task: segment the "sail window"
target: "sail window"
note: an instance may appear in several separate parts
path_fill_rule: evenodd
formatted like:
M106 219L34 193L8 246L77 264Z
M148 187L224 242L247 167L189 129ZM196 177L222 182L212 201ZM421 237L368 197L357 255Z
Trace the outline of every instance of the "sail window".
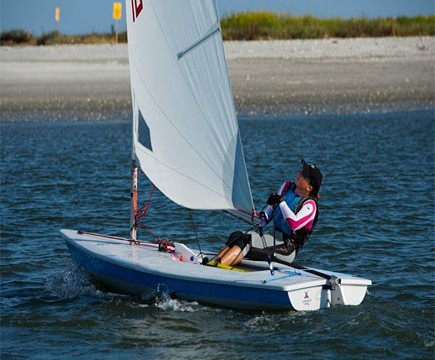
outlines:
M141 112L139 110L139 122L138 137L139 143L151 151L153 151L151 140L151 137L150 130Z

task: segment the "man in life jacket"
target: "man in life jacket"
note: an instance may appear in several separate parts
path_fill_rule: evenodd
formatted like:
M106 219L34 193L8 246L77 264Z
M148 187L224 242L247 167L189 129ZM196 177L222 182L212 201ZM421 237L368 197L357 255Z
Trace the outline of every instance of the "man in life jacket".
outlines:
M299 172L294 182L288 180L283 183L278 192L270 195L265 206L261 212L257 214L260 218L261 224L261 229L273 220L274 229L282 234L283 244L260 248L252 246L251 234L238 231L231 234L226 244L216 256L216 261L226 265L234 266L240 262L244 256L253 260L265 260L269 257L275 261L287 264L292 263L298 253L310 236L317 222L319 212L318 208L319 192L323 177L319 169L313 165L309 165L302 159L302 168Z

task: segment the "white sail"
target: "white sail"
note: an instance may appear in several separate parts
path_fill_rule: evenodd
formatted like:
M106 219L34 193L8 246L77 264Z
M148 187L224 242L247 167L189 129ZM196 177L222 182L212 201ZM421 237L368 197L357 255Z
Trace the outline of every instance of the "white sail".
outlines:
M254 207L241 142L225 58L217 8L214 0L126 0L129 60L133 108L133 158L138 160L141 169L148 177L166 196L179 205L194 209L221 209L251 211Z

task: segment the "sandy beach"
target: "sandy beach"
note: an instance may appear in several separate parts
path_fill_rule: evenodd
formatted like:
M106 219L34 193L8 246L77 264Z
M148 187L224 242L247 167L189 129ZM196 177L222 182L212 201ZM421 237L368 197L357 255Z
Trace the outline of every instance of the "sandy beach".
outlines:
M256 115L282 115L332 113L404 111L433 108L435 99L435 38L429 37L404 38L337 39L246 42L225 42L225 49L237 111L241 114ZM131 110L127 45L77 45L34 47L0 47L1 118L6 120L63 119L77 119L94 120L118 117L127 118Z

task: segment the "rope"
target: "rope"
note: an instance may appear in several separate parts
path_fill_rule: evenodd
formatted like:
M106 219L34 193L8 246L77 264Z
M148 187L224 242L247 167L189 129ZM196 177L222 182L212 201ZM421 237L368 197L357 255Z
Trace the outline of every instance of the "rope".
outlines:
M272 254L270 255L268 250L267 249L267 242L264 235L262 223L261 218L260 220L260 224L258 227L258 233L261 238L263 247L266 253L266 259L268 263L270 272L272 276L276 273L273 267L273 261L275 250L275 227L273 227L273 234L274 242L272 250ZM260 217L266 205L265 205L260 213L255 213L253 210L251 217L253 225L255 226L255 225L253 220L255 215L256 216ZM273 219L273 214L272 217Z
M198 247L199 251L199 254L197 255L203 255L201 248L199 239L198 237L196 228L191 209L189 209L189 213L192 225L194 232Z
M139 226L140 228L145 230L149 232L153 238L157 241L161 241L163 240L159 238L149 227L142 223L138 224L138 228Z
M138 223L140 219L141 219L146 215L150 205L156 187L153 183L152 187L147 203L138 210L136 215L135 216L135 222Z
M175 248L174 243L170 242L166 239L162 239L158 236L147 226L143 222L139 222L147 215L155 190L156 190L156 186L152 183L152 188L149 195L148 199L145 205L140 208L135 215L135 222L136 226L147 231L155 239L154 243L157 243L159 247L159 251L163 251L173 253L175 253ZM192 212L189 208L189 212L193 228L197 242L200 253L201 255L202 252L194 221L193 220ZM183 261L182 254L181 254L180 260Z
M149 195L148 199L145 205L144 205L139 209L138 210L135 216L135 220L136 226L149 232L151 235L155 240L155 241L159 243L167 241L168 240L163 240L158 237L150 228L140 221L142 219L145 217L149 209L151 201L153 197L153 195L156 189L156 185L152 184L152 188Z

